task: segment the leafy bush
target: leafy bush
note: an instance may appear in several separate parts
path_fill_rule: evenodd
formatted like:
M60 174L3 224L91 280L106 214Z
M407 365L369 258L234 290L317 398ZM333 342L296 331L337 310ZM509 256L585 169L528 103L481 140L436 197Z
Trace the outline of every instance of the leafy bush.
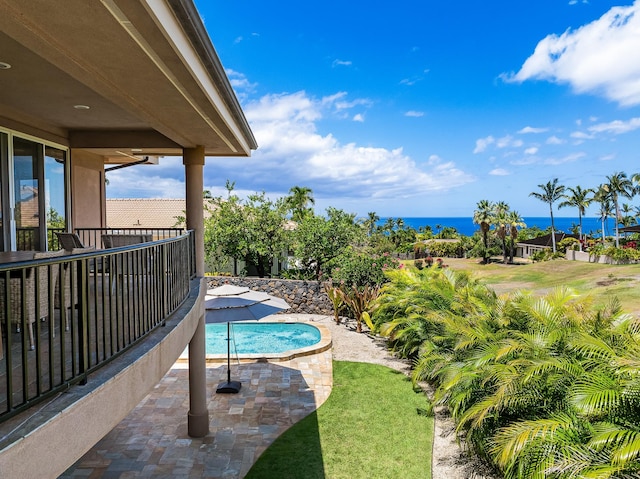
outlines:
M578 239L570 237L567 237L560 241L557 246L557 250L563 252L569 249L577 251L580 249L580 243Z
M280 272L280 278L284 279L297 280L313 280L317 279L315 272L312 268L304 269L306 268L288 268Z
M602 254L608 256L617 261L624 262L640 260L640 251L630 248L622 248L610 247L603 250Z
M354 285L359 288L363 288L366 286L378 286L386 282L385 270L398 268L400 262L386 253L380 256L357 252L350 251L336 259L331 275L332 280L334 284L344 284L350 287Z
M463 256L464 252L461 241L454 241L456 242L449 241L445 242L437 241L427 241L425 245L430 255L434 257L447 257L458 258Z

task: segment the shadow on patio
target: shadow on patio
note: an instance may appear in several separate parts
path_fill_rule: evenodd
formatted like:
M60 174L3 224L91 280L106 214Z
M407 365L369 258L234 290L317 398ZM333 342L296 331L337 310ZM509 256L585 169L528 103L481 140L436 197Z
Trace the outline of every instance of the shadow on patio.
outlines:
M317 409L326 399L331 391L332 375L331 350L317 354L276 363L255 362L232 365L232 376L242 382L240 394L216 394L215 390L219 382L226 379L226 365L209 365L207 372L208 405L210 416L210 433L202 439L190 438L187 433L186 414L189 408L188 389L188 371L185 364L177 363L147 397L113 430L79 461L60 477L179 477L193 478L208 477L243 478L260 454L281 434L292 425ZM301 444L305 449L315 448L321 456L319 437L315 444ZM324 477L324 471L308 471L311 477Z

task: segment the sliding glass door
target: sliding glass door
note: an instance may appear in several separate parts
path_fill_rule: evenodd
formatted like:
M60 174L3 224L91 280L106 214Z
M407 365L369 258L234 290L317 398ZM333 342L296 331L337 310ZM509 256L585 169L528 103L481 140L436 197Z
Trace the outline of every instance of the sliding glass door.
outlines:
M66 226L67 201L66 180L68 176L67 152L62 149L46 145L36 140L0 132L0 224L1 232L0 251L21 250L46 251L54 245L53 231L63 231Z
M13 170L14 214L16 233L16 249L41 251L42 240L41 235L41 215L42 209L40 205L42 198L39 179L41 175L38 167L42 164L41 146L37 143L17 137L13 137Z
M0 132L0 181L0 208L0 252L6 250L4 245L10 245L10 220L9 193L8 182L4 180L8 178L8 150L8 136L6 133Z

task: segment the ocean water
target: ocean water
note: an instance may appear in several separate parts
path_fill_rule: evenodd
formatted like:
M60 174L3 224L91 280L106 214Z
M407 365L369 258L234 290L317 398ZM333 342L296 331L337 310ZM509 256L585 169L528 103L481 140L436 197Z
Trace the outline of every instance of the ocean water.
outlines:
M479 229L478 225L474 224L471 217L402 217L405 226L412 227L417 230L421 226L431 226L434 233L445 227L454 227L460 234L471 236ZM580 224L577 217L554 217L554 226L557 232L562 232L571 233L571 228L573 224ZM601 222L599 218L591 217L584 217L582 221L584 233L594 236L601 234ZM551 222L549 217L524 217L523 220L527 227L531 227L536 226L543 230L549 227ZM615 221L610 217L605 224L605 234L609 235L613 235L615 231ZM383 225L387 219L386 217L379 220L378 225Z

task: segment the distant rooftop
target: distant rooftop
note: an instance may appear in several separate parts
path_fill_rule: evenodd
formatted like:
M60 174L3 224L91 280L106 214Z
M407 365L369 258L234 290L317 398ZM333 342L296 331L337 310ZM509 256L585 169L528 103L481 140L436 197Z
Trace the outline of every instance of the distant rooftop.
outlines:
M112 228L170 228L184 226L184 224L178 224L178 217L185 217L186 203L185 199L171 199L160 198L156 199L106 199L106 217L107 227Z

